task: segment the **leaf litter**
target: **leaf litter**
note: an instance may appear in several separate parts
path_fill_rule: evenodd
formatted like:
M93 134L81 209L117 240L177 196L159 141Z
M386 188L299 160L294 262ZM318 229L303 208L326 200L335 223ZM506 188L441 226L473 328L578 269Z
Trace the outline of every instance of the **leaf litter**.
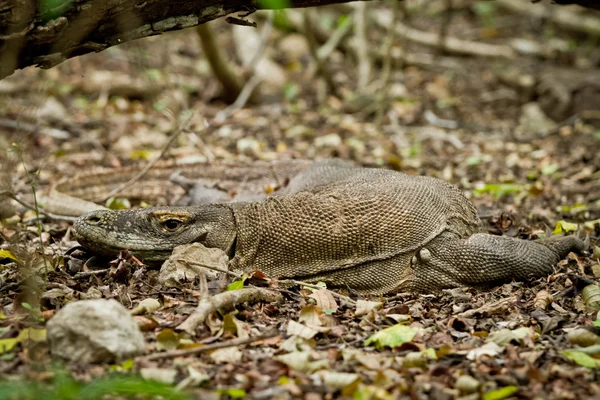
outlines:
M528 71L548 61L523 57L509 66L521 69L513 81L499 61L449 56L439 60L459 60L460 70L442 71L424 63L404 67L397 96L391 103L388 123L378 127L360 105L330 96L319 104L317 84L300 80L286 87L280 103L248 107L204 136L182 135L167 156L178 161L343 157L365 165L398 169L406 173L436 176L457 184L475 202L487 232L529 239L554 234L589 232L591 252L563 260L552 275L529 283L511 283L483 291L465 288L425 296L402 294L387 298L355 296L342 290L355 304L339 300L326 288L281 289L265 276L262 283L280 290L285 302L235 302L225 309L212 309L205 321L190 332L177 332L176 327L195 310L199 294L196 274L183 273L169 286L161 284L158 271L141 267L125 258L108 273L63 254L74 243L68 222L43 222L41 231L26 220L35 216L31 211L3 220L0 274L0 373L42 381L61 375L53 369L44 334L46 321L67 302L91 298L114 298L130 310L143 330L149 354L200 349L235 340L250 340L274 328L278 335L245 344L158 360L92 366L69 365L69 374L82 381L120 371L179 387L201 396L239 398L302 397L314 399L342 396L358 398L453 398L470 395L485 399L522 398L590 398L600 395L596 377L600 360L598 303L600 208L600 139L597 126L582 120L559 125L539 113L560 85L543 94L527 94ZM225 107L216 97L216 84L194 57L198 47L184 31L167 37L152 38L122 46L132 52L148 52L148 60L132 61L130 53L112 57L108 52L82 57L48 71L28 69L15 74L39 93L0 97L4 117L12 118L45 102L61 109L70 140L42 134L19 141L26 166L16 166L16 190L27 189L27 172L40 168L40 187L87 168L128 165L154 157L174 125L166 110L196 109L188 130L201 131L206 120ZM143 95L114 95L102 101L84 88L85 76L110 70L112 79L136 80L136 71L154 78L157 87L170 88L169 95L138 85ZM472 36L479 23L462 14L453 29ZM163 62L151 50L159 39L177 54L164 53L167 73L156 73ZM556 57L588 63L584 46ZM228 285L231 292L242 290L253 279L245 277ZM489 12L477 5L477 18L489 25ZM107 204L114 208L129 208L132 204L117 198ZM168 74L187 80L187 85L163 81ZM8 148L15 136L0 136L0 148ZM350 82L353 65L338 74ZM43 116L37 121L43 126L52 126L52 120ZM505 38L502 25L490 34ZM407 47L427 55L425 49L409 43ZM437 17L414 21L420 26ZM472 79L475 70L483 79Z

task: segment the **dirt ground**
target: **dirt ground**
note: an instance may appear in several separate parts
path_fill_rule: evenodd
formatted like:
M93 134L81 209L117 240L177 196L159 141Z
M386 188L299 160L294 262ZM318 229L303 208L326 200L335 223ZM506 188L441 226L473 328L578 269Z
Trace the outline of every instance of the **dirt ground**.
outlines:
M239 304L230 312L216 313L191 336L172 331L195 308L198 282L190 282L178 289L160 287L156 269L121 261L112 264L111 272L76 280L65 262L65 251L77 244L72 238L71 222L44 219L37 225L34 211L19 209L0 224L0 344L4 346L25 331L44 330L45 322L68 301L97 297L116 299L129 310L148 297L160 301L160 309L137 317L147 342L147 354L256 336L277 328L278 336L239 346L153 361L90 365L55 362L44 339L22 340L0 350L0 373L4 384L28 379L45 388L57 387L58 370L65 370L81 383L110 376L154 373L170 387L180 384L184 392L163 392L163 399L186 394L199 398L379 398L490 399L517 398L564 399L600 398L600 349L586 351L568 334L578 328L586 328L600 345L600 290L584 297L582 291L600 279L600 85L592 81L600 69L599 37L506 9L497 3L456 0L447 34L472 42L508 46L518 39L525 50L511 58L466 54L433 48L396 35L390 54L392 65L389 80L381 82L386 53L368 57L373 71L366 87L358 90L360 63L351 48L352 30L325 62L337 89L335 96L312 63L308 45L296 24L276 19L264 56L274 69L262 82L258 99L220 122L213 120L226 106L193 29L128 43L100 53L72 59L51 70L25 69L0 82L0 147L9 149L18 161L0 183L17 191L43 190L58 180L97 168L144 164L159 155L170 135L189 119L188 125L162 157L182 161L312 159L335 157L352 160L361 165L395 169L408 174L436 176L456 184L476 204L486 232L532 240L556 230L589 237L590 249L562 260L552 275L528 283L514 282L487 291L459 288L430 295L359 296L339 289L353 301L327 295L328 305L309 288L283 289L284 303ZM443 1L412 3L400 21L418 30L437 33L448 14ZM348 12L348 5L328 7L313 14L314 26L331 34ZM220 21L210 24L228 58L240 59L231 25ZM388 31L372 21L366 39L384 49ZM367 4L367 16L390 11L389 4ZM263 16L254 17L260 29L266 24ZM142 384L138 396L152 397ZM299 322L309 331L297 331Z

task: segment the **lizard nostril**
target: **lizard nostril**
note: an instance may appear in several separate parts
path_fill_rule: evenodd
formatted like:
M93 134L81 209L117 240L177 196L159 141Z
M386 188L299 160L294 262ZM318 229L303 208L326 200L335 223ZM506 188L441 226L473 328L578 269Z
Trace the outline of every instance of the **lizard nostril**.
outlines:
M92 225L96 225L100 223L101 219L97 216L90 216L85 219L85 221L88 223Z

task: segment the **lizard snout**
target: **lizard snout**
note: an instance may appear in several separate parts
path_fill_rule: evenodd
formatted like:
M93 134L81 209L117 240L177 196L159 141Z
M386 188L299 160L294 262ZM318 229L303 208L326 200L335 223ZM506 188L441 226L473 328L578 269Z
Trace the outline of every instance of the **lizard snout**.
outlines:
M74 225L74 229L75 233L79 236L87 236L95 233L97 229L101 229L104 227L111 226L114 221L114 211L102 210L98 210L87 213L81 216L75 221Z
M75 223L75 230L84 226L97 226L107 222L107 216L110 211L104 210L97 211L93 211L83 215L78 218Z

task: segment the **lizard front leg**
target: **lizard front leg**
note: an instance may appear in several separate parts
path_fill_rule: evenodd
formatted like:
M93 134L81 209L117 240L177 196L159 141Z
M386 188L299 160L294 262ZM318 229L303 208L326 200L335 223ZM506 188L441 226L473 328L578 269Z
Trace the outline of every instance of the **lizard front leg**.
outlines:
M580 251L584 249L584 242L573 236L560 237L531 241L480 233L462 239L447 231L429 243L425 249L421 249L413 261L414 281L415 291L428 292L438 289L460 286L491 286L515 280L520 281L534 279L551 273L558 261L572 251Z

